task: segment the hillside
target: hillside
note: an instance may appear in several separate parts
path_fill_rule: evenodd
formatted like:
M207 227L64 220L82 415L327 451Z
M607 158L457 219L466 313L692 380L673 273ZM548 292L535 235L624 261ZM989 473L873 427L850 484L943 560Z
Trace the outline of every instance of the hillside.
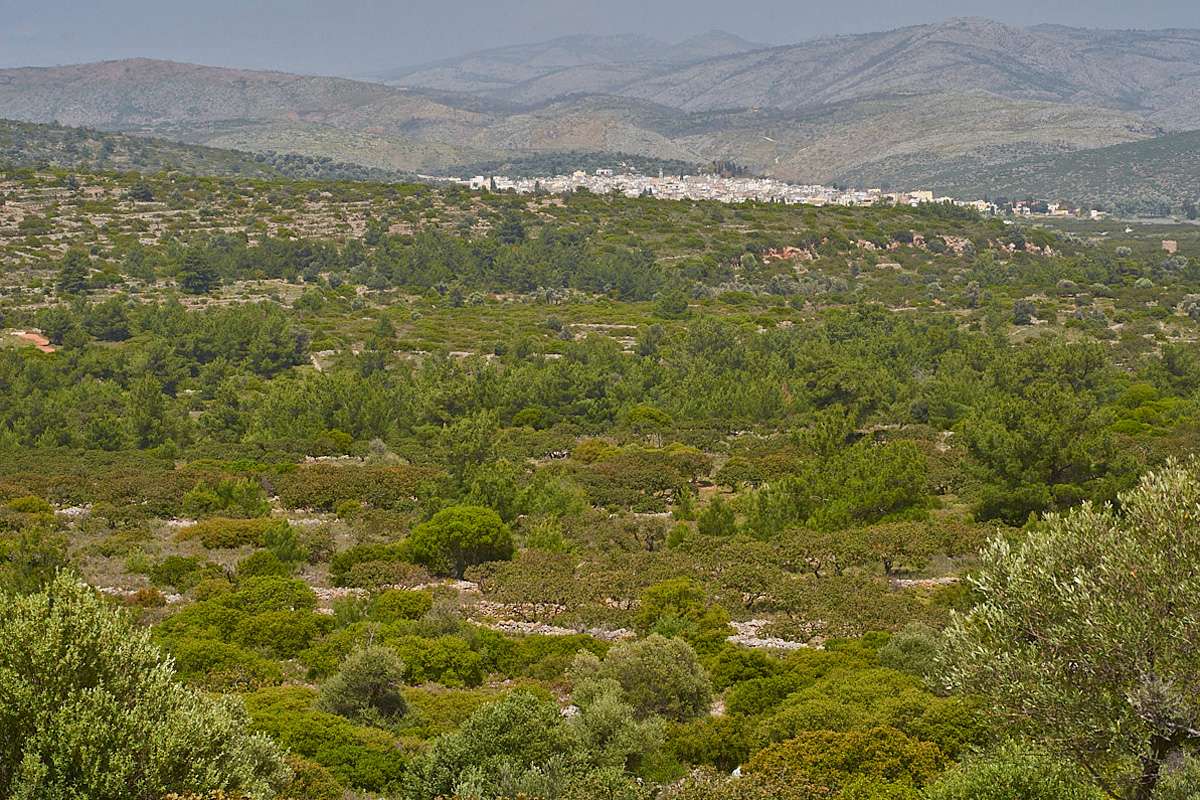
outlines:
M201 175L239 174L249 177L280 177L280 173L268 164L247 153L184 144L164 140L53 125L0 120L0 164L24 168L44 165L56 168L98 172L152 172L175 170Z
M625 88L623 94L693 111L736 107L809 108L830 103L898 94L907 95L982 90L1007 98L1097 106L1143 114L1149 122L1178 127L1200 123L1200 31L1111 32L1058 28L1020 29L985 20L961 19L873 34L833 38L705 61Z
M1025 158L984 166L973 160L946 163L927 173L926 183L941 192L972 196L1058 198L1074 204L1097 206L1126 213L1165 215L1179 212L1186 203L1200 201L1200 131L1191 131L1148 140L1083 151L1047 154L1041 157ZM913 165L890 167L897 173L913 173ZM888 170L886 163L875 169Z
M271 72L237 70L143 59L64 67L0 70L0 116L31 122L51 122L152 135L192 143L257 151L274 150L326 157L390 169L413 170L442 160L439 150L455 151L453 144L440 147L435 143L460 141L480 121L479 115L455 109L422 96L378 84ZM356 154L370 155L372 150L354 138L387 137L388 154L361 159Z
M1143 138L1137 116L1125 112L1033 101L1006 100L978 92L967 94L939 94L915 98L893 97L833 104L818 109L787 111L764 109L716 112L685 112L652 103L622 98L587 96L562 100L530 111L508 115L473 138L478 148L536 150L612 150L701 163L730 159L763 174L801 182L830 182L883 157L912 159L936 164L969 156L975 162L990 164L997 147L1010 159L1043 154L1049 148L1096 147ZM873 182L896 177L885 169L868 175ZM928 125L930 117L941 120L937 126Z
M582 35L563 37L540 43L496 48L420 66L386 72L374 77L386 83L441 92L457 92L481 95L510 102L537 103L572 94L587 93L618 93L622 87L668 70L714 58L761 50L764 46L721 31L711 31L672 45L637 35L607 36Z
M400 173L322 158L275 152L256 153L186 144L162 139L45 124L27 123L0 119L0 165L19 167L47 167L96 172L142 172L178 171L196 175L233 175L260 178L393 181L411 177Z
M115 129L150 128L186 117L195 124L232 120L305 118L311 114L326 117L375 102L394 93L384 87L333 78L311 78L278 73L226 69L147 59L135 59L78 66L0 70L0 102L11 117L41 122L57 121L66 125L87 125Z
M919 157L937 163L990 147L1013 147L1020 156L1041 154L1047 146L1094 147L1134 140L1149 135L1137 115L1107 109L995 98L982 93L852 101L803 110L686 111L642 100L605 95L574 96L532 107L505 111L460 108L394 87L272 73L254 73L141 60L118 66L0 71L0 113L37 122L67 116L78 123L228 149L296 153L395 171L442 171L476 163L569 152L605 152L696 163L728 158L763 173L792 180L829 181L881 157ZM345 93L331 90L330 83L347 86Z
M33 170L0 175L0 724L0 797L442 800L451 797L581 800L1096 800L1092 753L1126 800L1139 800L1144 752L1200 712L1195 691L1146 691L1149 663L1168 686L1197 687L1200 451L1200 226L1078 223L1061 230L942 205L858 207L676 201L588 193L516 196L419 185L271 181ZM1160 800L1195 797L1195 742L1163 759ZM1087 752L1058 751L1065 702Z
M0 70L0 105L14 118L116 129L145 129L186 120L194 126L240 120L285 120L346 125L355 122L386 127L394 125L412 126L445 121L470 121L470 115L411 93L378 84L344 79L216 67L148 59L133 59L72 66Z
M937 24L767 48L716 31L672 46L643 37L569 37L539 44L501 48L382 76L395 85L271 72L237 70L141 59L53 68L0 70L0 116L34 122L52 121L242 151L293 153L390 171L446 172L486 163L536 163L540 157L573 153L606 153L691 163L731 160L755 172L788 180L916 187L929 184L995 194L970 176L1032 159L1137 142L1200 126L1200 31L1107 32L1053 27L1015 28L984 20L960 19ZM1037 172L1011 172L1011 187L1040 185L1019 180Z
M597 91L646 100L676 109L709 111L733 108L799 109L885 96L985 91L1014 100L1032 100L1101 107L1138 113L1154 124L1176 128L1200 125L1200 30L1108 31L1049 26L1020 28L982 19L959 19L883 32L821 39L780 47L766 47L714 34L671 48L654 48L648 40L632 39L622 51L605 38L571 37L538 45L485 52L403 73L404 86L470 92L527 101ZM594 80L598 70L604 72L604 82ZM506 75L517 64L522 72ZM470 74L487 78L472 82Z

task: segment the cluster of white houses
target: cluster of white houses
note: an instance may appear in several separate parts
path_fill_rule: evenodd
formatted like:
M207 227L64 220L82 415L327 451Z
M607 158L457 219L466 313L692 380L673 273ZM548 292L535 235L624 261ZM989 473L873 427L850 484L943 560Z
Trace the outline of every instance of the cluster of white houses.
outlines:
M948 197L938 197L931 191L886 192L879 189L851 190L822 185L793 184L770 178L734 177L707 174L674 176L660 174L658 177L600 169L592 173L577 171L571 174L536 178L513 178L505 176L477 176L469 180L456 181L476 190L509 191L525 194L539 193L562 194L583 190L601 194L617 193L630 197L649 197L679 200L711 200L729 203L752 201L791 204L864 206L884 203L906 205L943 202L972 207L984 213L996 213L996 207L988 201L962 201Z

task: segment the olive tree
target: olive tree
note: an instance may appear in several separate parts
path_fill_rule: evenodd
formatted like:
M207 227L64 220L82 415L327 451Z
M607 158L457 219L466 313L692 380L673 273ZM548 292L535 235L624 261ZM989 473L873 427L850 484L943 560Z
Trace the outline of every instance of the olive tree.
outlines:
M387 724L402 717L408 709L402 691L405 667L398 655L389 648L381 646L368 646L352 652L346 659L341 668L321 689L320 704L326 710L344 717L367 724Z
M111 609L91 588L62 573L42 592L24 596L0 594L0 769L0 797L55 799L86 797L90 800L157 800L168 793L225 790L255 798L269 798L290 775L281 751L268 738L248 733L249 720L239 701L211 698L178 682L172 665L151 642L149 631L134 624L124 613Z
M497 797L507 794L500 788L505 778L539 768L545 769L571 750L571 737L559 708L553 701L523 690L518 690L474 711L458 731L438 737L413 767L409 795L416 800L431 800L438 797L473 796L467 789L473 789L476 796Z
M685 721L707 714L713 699L712 685L691 646L684 640L653 634L646 638L620 644L612 648L602 660L587 651L577 654L571 668L571 677L578 691L583 683L612 680L623 689L625 700L640 720L655 715L678 721Z
M969 613L955 618L949 627L940 665L947 687L978 694L1018 727L1085 769L1106 795L1123 800L1150 800L1168 765L1200 746L1200 569L1200 463L1194 459L1185 464L1171 462L1119 497L1119 508L1085 505L1064 516L1051 516L1022 541L994 540L986 549L978 575L973 580L981 600Z

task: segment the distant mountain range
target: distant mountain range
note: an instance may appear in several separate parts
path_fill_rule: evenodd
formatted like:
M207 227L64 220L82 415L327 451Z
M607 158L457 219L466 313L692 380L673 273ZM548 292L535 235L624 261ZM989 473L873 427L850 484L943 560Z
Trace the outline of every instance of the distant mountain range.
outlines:
M969 186L953 176L1008 176L1008 188L1035 187L1036 169L1019 165L1200 129L1200 31L1098 31L1049 26L1017 28L979 19L955 19L939 24L769 48L717 31L673 45L638 36L574 36L537 44L500 48L356 81L138 60L55 68L0 70L0 116L36 122L59 122L238 150L294 152L390 170L441 172L484 163L528 163L542 154L619 153L686 163L731 160L760 173L791 180L864 184Z
M535 44L497 48L413 68L382 73L373 77L385 83L449 93L474 94L513 103L538 103L573 94L618 94L633 83L716 58L764 50L768 46L750 42L728 33L713 31L673 45L642 36L569 36Z
M640 37L571 37L542 44L498 49L383 76L385 81L441 92L465 92L507 101L540 102L581 93L600 93L632 98L686 111L768 108L788 111L883 97L984 91L1013 100L1033 100L1113 109L1141 114L1154 124L1200 128L1200 31L1102 31L1050 26L1018 28L983 19L959 18L939 24L916 26L880 33L826 38L777 48L758 45L725 34L713 33L672 46Z

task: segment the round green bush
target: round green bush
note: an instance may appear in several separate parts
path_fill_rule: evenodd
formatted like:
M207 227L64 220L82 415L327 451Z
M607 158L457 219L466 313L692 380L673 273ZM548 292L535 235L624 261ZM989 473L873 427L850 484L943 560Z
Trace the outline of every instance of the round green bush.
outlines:
M239 561L236 567L236 575L239 580L252 577L269 576L286 576L291 574L292 570L291 566L282 562L271 550L258 550Z
M1099 800L1103 795L1090 785L1085 775L1037 750L1018 744L1007 744L980 758L967 761L951 769L929 788L927 795L929 800Z
M432 595L426 591L388 590L372 598L367 615L374 621L384 623L419 619L432 609Z
M490 509L476 506L453 506L437 513L431 519L415 528L407 541L412 561L425 566L438 575L446 575L462 579L468 567L485 562L511 559L515 550L511 533L498 514Z

